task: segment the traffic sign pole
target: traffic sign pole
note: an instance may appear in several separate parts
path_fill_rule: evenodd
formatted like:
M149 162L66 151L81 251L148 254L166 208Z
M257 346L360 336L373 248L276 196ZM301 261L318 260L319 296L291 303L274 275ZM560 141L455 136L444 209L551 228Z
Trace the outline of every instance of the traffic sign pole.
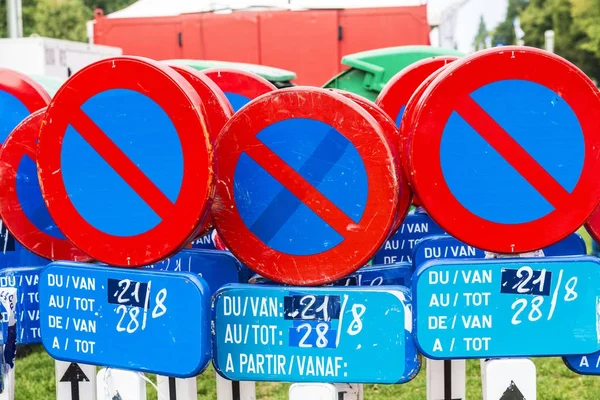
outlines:
M427 400L466 400L466 360L436 360L426 359Z
M97 400L104 400L125 399L129 400L146 400L146 382L142 377L141 373L110 368L102 368L97 375Z
M215 373L216 378L217 400L256 400L256 385L254 381L234 381L224 378L217 373Z
M197 400L198 395L197 392L197 381L196 377L182 379L157 375L157 379L158 395L160 399L167 400Z
M74 363L55 360L56 392L57 400L96 400L96 367L92 365Z

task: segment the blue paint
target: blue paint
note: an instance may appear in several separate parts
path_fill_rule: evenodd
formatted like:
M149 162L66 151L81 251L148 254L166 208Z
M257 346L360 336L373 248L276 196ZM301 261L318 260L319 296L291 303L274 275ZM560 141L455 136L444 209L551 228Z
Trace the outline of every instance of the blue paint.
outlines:
M486 260L463 260L459 261L441 260L427 262L420 267L413 278L413 288L416 334L419 349L426 356L433 359L449 359L504 357L533 357L591 353L600 349L599 339L597 331L597 298L600 294L600 262L596 257L578 256L572 257L517 258ZM521 270L522 280L516 283L503 280L503 271L507 269ZM522 294L500 292L504 285L517 284L516 291L522 288ZM540 275L545 271L544 279L534 279L533 275L537 270ZM533 295L531 290L544 294L546 285L550 287L547 295Z
M19 164L16 177L16 187L17 197L22 210L31 223L44 233L58 239L65 240L64 236L60 231L50 215L42 196L37 173L37 165L29 156L24 155Z
M238 283L243 282L242 266L237 259L227 252L214 250L182 250L177 254L162 261L156 264L146 266L143 268L163 271L184 272L188 272L196 274L206 282L210 290L211 295L222 286L229 283Z
M477 103L568 192L572 191L578 181L582 171L584 158L584 140L582 130L574 111L558 94L539 84L522 80L506 80L488 84L471 93L471 98ZM476 215L488 221L504 224L517 224L537 220L553 211L554 207L529 183L457 113L453 112L445 126L441 142L440 159L444 177L452 193L463 206ZM506 204L514 205L506 208Z
M12 131L21 121L27 117L30 113L26 106L15 96L5 91L0 90L0 143L4 143L4 142Z
M33 253L14 239L3 223L0 227L0 270L13 267L22 267L26 266L30 267L37 266L46 266L50 261Z
M140 169L169 200L174 203L179 195L183 178L183 155L178 133L166 112L152 99L140 93L124 89L112 89L93 96L84 103L81 108L92 120ZM158 225L162 218L153 211L150 207L85 140L73 127L69 124L62 145L61 156L62 172L67 192L71 201L83 218L100 231L116 236L133 236L145 233Z
M192 273L137 270L67 262L54 262L42 271L39 284L41 325L43 334L42 343L52 357L61 360L126 369L177 377L194 377L207 367L210 358L210 291L203 279ZM109 280L116 280L120 291L109 291ZM81 298L88 299L85 306ZM143 308L131 304L144 304ZM135 295L138 283L140 288Z
M330 126L319 121L301 118L296 118L279 122L269 126L257 134L257 138L272 151L280 157L304 179L330 200L352 220L358 224L361 219L367 202L368 184L364 164L356 148L342 135ZM342 243L344 238L246 154L242 153L235 170L234 179L234 198L242 219L248 228L263 242L273 249L287 254L302 256L319 254Z
M367 266L360 269L356 272L341 280L334 282L332 286L369 286L373 287L380 286L398 286L411 287L413 270L410 263L401 262L393 264Z
M484 259L486 255L484 251L476 248L458 240L448 235L438 235L427 237L420 241L413 249L413 267L416 269L422 264L430 260L437 259ZM543 249L545 256L566 256L585 255L587 250L585 242L579 234L575 233L553 245Z
M324 286L362 286L366 287L389 286L400 286L411 287L413 270L411 263L397 263L393 264L366 266L342 279ZM263 284L279 286L289 286L287 285L274 282L257 274L250 278L250 283L257 284Z
M578 374L585 375L600 375L600 351L594 353L585 355L575 355L566 357L562 357L565 364L569 369Z
M397 116L396 117L395 122L397 127L400 128L401 124L402 117L404 113L406 107L404 104L400 109L400 110Z
M213 320L215 331L213 342L213 362L217 371L227 379L257 381L399 383L412 379L419 372L420 365L411 334L412 328L410 318L406 318L410 310L410 295L407 289L402 287L370 288L312 288L241 285L229 285L220 289L214 297L213 308ZM269 326L268 344L262 344L253 330L244 328L254 325ZM229 340L241 326L242 332L236 334L237 342ZM259 359L264 359L263 370L256 366ZM364 360L378 360L366 368ZM299 298L294 307L290 308L293 297ZM325 368L316 368L317 363L324 362ZM312 373L306 368L310 362ZM311 305L312 295L316 301Z
M19 267L0 270L0 288L13 287L17 289L16 314L16 322L17 344L34 344L41 343L39 302L38 287L39 276L43 267ZM7 323L7 315L3 313L3 321Z
M236 93L230 92L224 92L225 95L232 107L234 112L236 112L240 109L245 105L251 101L251 99L245 96Z
M213 240L213 236L212 236L214 231L211 231L211 232L203 236L192 241L192 248L197 249L212 250L216 250L216 248Z
M421 213L408 214L399 230L387 240L383 246L376 254L373 260L373 264L390 264L400 262L412 262L412 252L415 245L424 238L431 235L439 235L445 233L443 229L436 224L427 214Z

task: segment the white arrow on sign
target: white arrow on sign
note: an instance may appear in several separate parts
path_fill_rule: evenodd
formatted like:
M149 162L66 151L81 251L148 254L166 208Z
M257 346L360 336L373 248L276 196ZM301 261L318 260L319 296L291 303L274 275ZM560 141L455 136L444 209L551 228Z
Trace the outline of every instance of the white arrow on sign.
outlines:
M146 400L146 383L142 378L140 373L109 368L102 368L97 375L97 396L98 400Z
M482 370L482 374L483 400L536 400L536 369L535 365L531 360L523 358L524 359L492 359L483 361Z
M96 400L96 366L60 361L55 361L56 390L57 400Z
M159 397L160 399L169 400L197 400L197 381L195 377L192 378L182 379L171 377L161 376L157 376L157 382Z

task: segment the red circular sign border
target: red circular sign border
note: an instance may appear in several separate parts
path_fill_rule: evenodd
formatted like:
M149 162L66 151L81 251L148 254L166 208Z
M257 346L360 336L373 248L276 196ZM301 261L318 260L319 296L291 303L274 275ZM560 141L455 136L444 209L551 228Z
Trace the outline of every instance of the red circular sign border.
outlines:
M137 267L153 263L172 255L182 248L195 236L200 224L206 216L208 202L211 196L213 178L211 166L212 149L203 119L202 110L195 107L201 100L191 85L180 75L169 67L158 62L140 57L123 56L99 61L88 66L73 75L59 90L50 104L41 130L38 146L38 173L43 195L51 215L65 236L83 251L93 258L111 265L125 267ZM60 158L62 142L68 122L69 109L79 108L86 100L100 92L116 88L139 91L141 86L146 93L151 91L159 94L152 98L169 116L179 135L184 160L184 173L180 192L171 215L176 213L177 217L165 218L156 226L143 234L129 237L117 237L100 231L83 219L70 201L63 182ZM190 104L184 108L181 104Z
M61 260L81 262L89 262L91 258L73 245L70 241L54 237L43 232L35 226L23 211L18 198L16 188L16 179L18 167L23 157L28 154L35 154L37 147L36 142L41 124L44 118L46 109L42 108L26 117L11 133L0 150L0 199L0 214L3 222L16 240L30 251L42 257L52 260ZM37 175L31 178L37 179Z
M236 93L252 100L253 99L269 92L278 90L276 86L264 78L256 74L241 70L230 68L211 68L201 71L208 77L224 92Z
M228 249L244 264L262 276L277 282L299 285L317 285L334 281L355 271L367 263L388 237L396 213L398 198L398 182L393 170L393 160L390 147L385 139L382 129L368 112L348 98L325 89L302 87L282 89L262 96L238 111L225 127L215 146L217 186L212 212L218 233ZM352 142L361 155L369 177L378 176L380 181L369 180L369 186L390 194L376 193L369 194L361 222L352 227L342 243L327 251L312 256L291 256L274 250L266 246L246 227L237 209L233 195L233 176L244 144L241 139L248 140L269 125L292 117L314 119L330 125ZM299 111L300 105L314 105L309 110ZM372 143L359 144L355 142L359 137ZM356 249L365 248L365 242L368 247L361 252ZM278 156L272 156L274 161L279 161ZM340 118L340 112L345 112L344 118ZM274 112L264 111L274 107ZM334 113L336 107L342 111ZM221 157L219 149L224 149Z
M50 96L43 87L33 79L26 75L10 69L4 68L0 68L0 91L5 91L11 94L20 100L31 113L47 106L51 100Z
M600 148L600 134L594 142L590 137L600 119L600 94L587 76L571 63L552 53L529 47L508 46L481 51L451 64L429 85L421 97L414 118L418 123L415 131L409 138L411 155L409 161L413 176L413 182L426 210L441 227L456 238L475 247L488 251L507 254L528 252L544 248L560 241L583 225L600 200L600 185L594 184L600 161L594 161L593 148ZM455 199L444 180L439 160L441 136L447 120L453 111L454 99L460 95L467 95L482 86L502 79L525 79L535 82L559 93L577 115L585 140L585 153L584 166L578 182L570 195L568 204L556 209L546 216L524 224L502 224L490 222L471 213Z
M234 112L223 91L209 77L197 70L187 66L167 63L167 65L184 77L194 88L201 100L201 107L203 107L206 117L206 123L211 143L215 142L223 127L232 116ZM197 234L197 238L204 236L209 233L215 227L209 215L204 221ZM212 203L212 196L209 202Z
M373 116L382 128L389 145L390 145L395 162L397 176L400 184L399 187L400 193L397 211L394 224L390 232L390 238L399 229L406 216L409 213L413 197L412 191L408 183L408 179L404 174L404 172L400 165L400 154L402 148L400 142L400 132L391 118L379 107L374 103L367 99L354 93L336 89L332 89L349 98L362 107Z

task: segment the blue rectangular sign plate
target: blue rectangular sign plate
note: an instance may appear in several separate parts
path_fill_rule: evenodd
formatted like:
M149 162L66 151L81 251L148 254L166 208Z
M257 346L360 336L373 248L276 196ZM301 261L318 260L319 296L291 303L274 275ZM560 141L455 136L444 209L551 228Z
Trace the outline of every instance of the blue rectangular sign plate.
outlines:
M17 331L17 344L30 344L41 343L40 326L40 315L38 287L39 276L43 267L21 267L19 268L9 268L0 270L0 288L9 287L13 287L17 289L16 319ZM7 322L7 314L3 313L3 322Z
M46 350L52 357L60 360L147 372L176 377L188 377L197 375L206 367L210 358L210 294L207 284L195 274L127 269L68 262L55 262L46 267L40 275L39 287L42 341Z
M383 247L377 252L373 260L373 264L389 264L401 262L412 262L412 251L415 245L422 239L427 236L445 234L444 230L437 225L426 213L415 213L407 215L398 231L391 236L385 243Z
M415 245L412 255L413 265L415 269L420 265L427 261L434 259L446 258L457 259L482 259L486 257L485 251L476 248L447 235L437 235L425 237ZM587 251L585 242L581 236L575 233L553 245L543 249L545 256L564 256L585 255Z
M499 357L549 356L592 353L600 349L598 328L600 321L598 307L600 296L600 262L595 257L526 258L462 261L439 260L427 262L418 269L413 279L413 287L416 322L416 339L422 353L431 359L453 359Z
M234 256L227 252L212 250L193 250L183 250L174 256L168 258L156 264L149 265L144 267L146 269L151 269L163 271L184 272L188 272L196 274L201 277L208 285L212 294L223 285L230 283L237 283L242 282L242 268L240 263Z
M221 375L232 380L306 382L385 383L401 383L412 379L419 370L419 360L412 336L412 317L410 309L410 296L407 289L402 287L370 288L323 288L281 287L250 285L229 285L220 289L215 296L213 304L214 335L213 340L213 363Z

